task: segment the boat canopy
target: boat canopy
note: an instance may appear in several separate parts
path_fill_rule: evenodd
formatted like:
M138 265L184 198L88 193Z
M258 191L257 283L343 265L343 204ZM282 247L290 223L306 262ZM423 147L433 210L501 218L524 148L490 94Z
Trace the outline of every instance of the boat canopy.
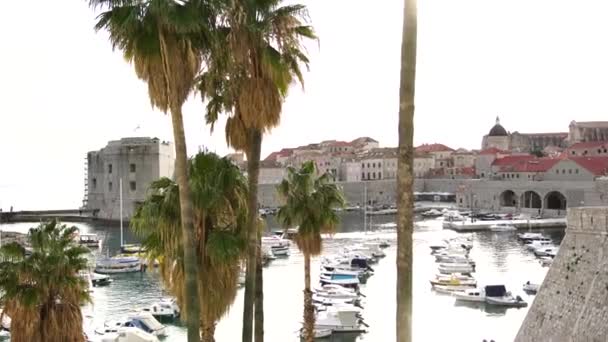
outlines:
M491 297L502 297L506 295L506 287L503 285L487 285L489 286L485 286L485 290L486 296Z

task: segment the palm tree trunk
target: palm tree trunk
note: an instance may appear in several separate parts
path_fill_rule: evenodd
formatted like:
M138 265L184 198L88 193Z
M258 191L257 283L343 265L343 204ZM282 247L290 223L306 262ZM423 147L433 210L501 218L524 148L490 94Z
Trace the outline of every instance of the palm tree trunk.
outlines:
M249 192L248 205L248 226L248 246L247 255L248 253L246 272L244 301L243 318L242 342L252 342L253 332L253 315L255 295L256 253L258 237L257 231L258 203L257 195L258 189L259 166L262 136L261 132L256 130L250 130L248 136L249 142L249 152L247 156Z
M264 342L264 306L263 283L262 251L261 245L261 241L262 231L258 229L258 238L256 252L257 250L256 263L255 294L254 317L254 342Z
M191 194L188 182L187 153L181 106L175 104L171 109L171 113L176 152L175 171L176 179L179 189L180 213L182 225L182 233L184 248L185 297L186 307L186 320L188 331L188 342L198 342L200 339L199 327L200 323L200 311L197 280L198 278L198 269L196 261L196 251L193 220L193 214Z
M204 318L203 319L201 323L201 335L200 342L215 342L214 333L215 333L216 323L212 320Z
M305 342L314 342L314 330L315 320L314 309L312 301L312 296L310 274L310 253L304 252L304 272L305 278L304 301L304 338Z
M397 185L398 224L397 231L398 236L397 247L397 278L396 299L397 303L396 322L396 342L412 342L412 283L413 271L412 267L413 201L413 177L412 166L413 161L414 105L416 61L417 20L416 5L416 0L405 0L403 25L401 59L399 125L399 147Z

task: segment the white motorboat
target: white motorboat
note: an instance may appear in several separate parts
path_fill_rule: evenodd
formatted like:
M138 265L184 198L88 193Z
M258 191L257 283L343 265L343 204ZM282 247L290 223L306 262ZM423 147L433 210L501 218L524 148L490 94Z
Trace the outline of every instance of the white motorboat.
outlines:
M425 217L432 218L438 217L443 215L444 214L440 211L436 209L430 209L430 210L423 212L421 215Z
M546 267L552 266L551 265L553 261L553 258L546 256L545 257L541 257L538 259L540 259L539 263L540 261L541 266Z
M114 281L107 275L95 273L92 273L91 278L93 286L103 286L111 284Z
M523 291L530 294L536 294L538 291L540 287L540 285L539 284L535 284L528 281L523 286Z
M314 294L320 297L324 297L342 299L359 299L360 294L351 289L345 288L341 286L333 285L326 285L326 286L313 290Z
M559 248L555 246L542 246L535 249L534 248L534 253L537 257L548 256L553 257L556 255Z
M459 263L461 264L453 263L441 263L438 268L439 272L443 274L462 273L471 273L475 272L475 267L468 263Z
M370 251L373 257L380 258L382 258L386 256L380 245L382 243L378 242L363 242L363 247Z
M114 328L118 329L126 327L132 327L137 328L145 332L154 336L166 336L166 327L159 322L150 312L146 311L142 311L142 312L131 314L130 313L126 319L113 322L106 322L101 332L104 332L106 328ZM97 333L100 333L100 330L96 330Z
M524 233L520 233L516 235L518 235L518 239L525 242L525 241L529 241L534 240L546 238L543 234L539 233L526 232Z
M315 339L319 339L331 336L332 334L332 330L330 329L314 329L313 331L314 337ZM303 340L304 338L304 329L302 328L300 332L300 336Z
M159 339L155 336L139 329L134 327L106 327L100 331L96 331L96 334L102 335L94 341L106 342L159 342Z
M452 295L453 293L462 292L465 290L470 288L471 287L462 286L458 286L440 285L436 285L432 287L432 291L433 290L438 293Z
M101 246L101 241L102 241L98 236L97 234L89 233L83 233L77 232L76 237L76 241L81 245L83 245L89 247L97 248Z
M456 299L456 300L472 302L485 302L486 298L484 289L474 288L472 289L465 289L464 291L456 292L452 292L452 297L453 295Z
M315 322L315 329L322 330L331 330L334 332L365 332L364 326L365 324L360 316L358 307L350 306L342 306L328 307L326 311L318 312Z
M141 271L141 262L139 258L135 257L114 257L112 258L105 258L100 260L96 262L95 272L101 274L129 273Z
M2 340L2 341L10 339L10 332L8 330L0 329L0 340Z
M487 304L492 305L508 307L523 307L527 306L527 302L526 302L519 296L513 296L510 292L506 291L506 287L503 285L492 285L488 286L485 286L486 302Z
M325 285L331 284L335 285L339 285L350 288L358 289L360 282L358 275L353 274L349 274L330 272L322 272L320 275L320 282L322 286Z
M358 305L359 301L359 298L340 298L320 296L315 293L313 293L312 299L314 304L315 303L316 303L328 306L329 305L333 306L338 305L343 305L347 304Z
M435 257L437 262L446 263L460 263L465 264L467 263L473 266L477 265L476 264L475 261L465 256L459 255L436 255Z
M431 286L458 286L473 287L477 286L477 282L474 277L458 273L454 273L450 275L436 275L435 278L430 280Z
M490 231L495 232L504 232L515 231L518 229L512 225L503 223L499 223L497 224L491 225L489 228Z
M456 255L464 257L468 257L469 253L469 251L464 249L458 248L451 248L449 249L440 250L436 251L438 252L432 253L435 257L440 256L454 256Z
M174 320L180 316L180 309L175 299L171 298L164 298L159 301L154 303L148 307L143 309L144 312L149 312L155 318L159 320Z
M319 270L323 273L324 272L332 273L336 274L353 275L357 276L360 280L364 281L373 275L373 271L359 268L355 267L350 267L345 265L337 264L333 264L322 263Z
M284 239L280 237L276 236L271 236L269 237L262 237L262 246L270 248L270 250L275 257L282 257L289 256L290 250L290 244L291 246L290 240Z
M551 240L552 239L545 238L541 239L535 240L530 240L524 243L526 249L531 250L535 250L535 249L547 246L552 246L553 244Z

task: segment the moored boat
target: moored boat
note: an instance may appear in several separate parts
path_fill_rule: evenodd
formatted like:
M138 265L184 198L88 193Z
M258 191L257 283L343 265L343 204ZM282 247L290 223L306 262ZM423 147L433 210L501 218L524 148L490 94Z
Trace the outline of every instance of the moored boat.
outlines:
M101 274L129 273L141 271L141 263L139 258L133 257L115 257L113 258L105 258L100 260L96 263L95 272Z
M491 225L489 228L490 231L495 232L506 232L515 231L518 229L512 225L504 223L499 223L497 224Z
M363 321L359 313L359 309L351 305L346 305L344 306L328 307L326 311L318 312L315 322L315 329L323 330L328 329L333 331L334 333L339 332L365 332L364 326L366 325Z
M456 300L472 302L485 302L486 297L484 289L474 288L472 289L466 289L462 291L458 292L453 292L452 294L456 299Z
M159 301L154 303L148 307L144 308L142 312L147 312L151 314L155 318L162 321L167 320L172 321L180 316L180 309L175 299L171 298L164 298Z
M103 286L111 284L113 280L108 276L103 274L93 273L92 273L91 277L92 285L95 286Z
M489 285L484 288L486 296L486 304L507 307L523 307L527 306L527 302L526 302L519 296L514 296L509 292L505 289L507 288L503 285Z
M532 283L529 281L523 285L523 291L530 294L536 294L538 291L541 285Z
M471 273L475 272L475 267L473 266L469 263L440 263L438 268L439 272L443 274L462 273Z
M455 273L450 275L436 275L435 278L430 280L431 286L454 286L469 287L473 287L477 286L477 282L474 277L469 276L463 274Z

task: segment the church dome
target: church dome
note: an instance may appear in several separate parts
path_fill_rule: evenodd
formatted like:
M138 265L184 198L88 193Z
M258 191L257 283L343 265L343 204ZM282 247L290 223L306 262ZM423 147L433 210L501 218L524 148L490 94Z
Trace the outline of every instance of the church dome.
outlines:
M498 116L496 119L496 123L491 129L488 135L489 136L508 136L508 134L504 127L500 124L500 121Z

